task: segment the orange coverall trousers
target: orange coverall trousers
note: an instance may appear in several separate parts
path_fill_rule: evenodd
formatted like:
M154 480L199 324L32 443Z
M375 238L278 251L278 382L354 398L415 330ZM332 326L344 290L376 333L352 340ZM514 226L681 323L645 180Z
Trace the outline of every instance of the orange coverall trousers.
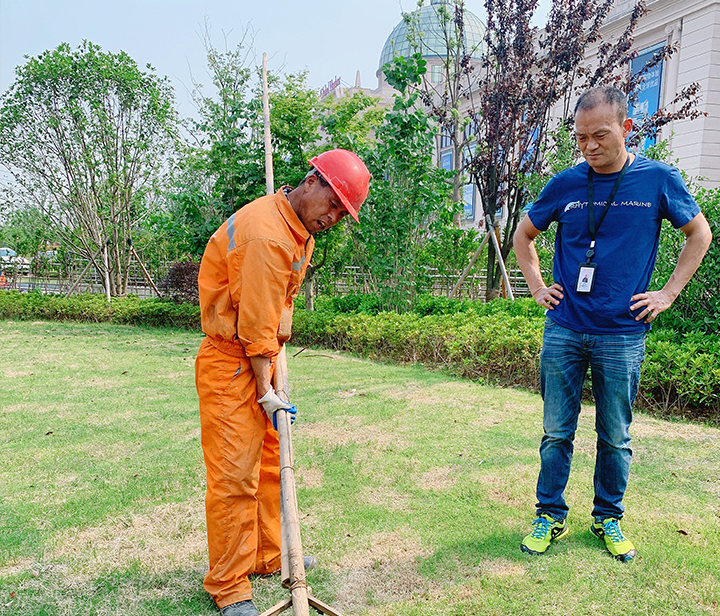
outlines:
M252 598L249 574L268 574L280 569L280 464L278 435L257 400L256 381L249 359L231 356L219 351L205 337L196 358L196 383L199 395L202 445L207 472L206 510L209 551L209 570L204 581L205 588L213 597L219 608Z

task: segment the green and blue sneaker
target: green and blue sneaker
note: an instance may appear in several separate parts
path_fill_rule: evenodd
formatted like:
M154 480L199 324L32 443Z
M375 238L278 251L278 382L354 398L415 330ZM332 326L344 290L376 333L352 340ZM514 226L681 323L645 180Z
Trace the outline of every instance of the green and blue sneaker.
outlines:
M590 528L591 532L600 538L604 540L606 547L613 557L622 562L628 562L635 558L637 554L635 547L629 539L625 538L620 527L619 520L615 518L607 518L600 520L596 518Z
M552 542L565 536L569 533L569 529L567 525L564 521L558 521L546 514L541 514L533 521L533 531L523 539L521 546L521 550L526 553L536 555L545 553Z

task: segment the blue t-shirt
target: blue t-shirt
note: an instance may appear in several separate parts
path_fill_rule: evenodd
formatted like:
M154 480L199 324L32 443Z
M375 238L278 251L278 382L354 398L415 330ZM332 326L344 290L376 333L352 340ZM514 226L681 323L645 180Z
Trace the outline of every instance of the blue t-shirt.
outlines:
M588 164L584 162L553 177L529 211L530 220L537 229L543 231L554 221L558 221L553 268L554 281L563 286L564 300L546 315L563 327L582 333L639 333L650 329L650 325L634 320L639 311L630 312L631 296L647 291L655 263L662 219L668 219L677 229L691 221L700 211L676 168L637 155L626 173L614 200L597 233L593 262L597 264L594 287L590 294L578 294L575 290L580 263L585 263L590 244L588 200ZM605 209L605 204L619 174L593 174L593 182L596 226Z

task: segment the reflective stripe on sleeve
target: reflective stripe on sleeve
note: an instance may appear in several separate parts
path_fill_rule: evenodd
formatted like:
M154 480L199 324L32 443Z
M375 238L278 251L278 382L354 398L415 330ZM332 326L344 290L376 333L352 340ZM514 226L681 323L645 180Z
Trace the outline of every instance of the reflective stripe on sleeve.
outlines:
M300 271L305 261L305 255L303 255L303 256L299 262L292 262L292 270L295 271Z
M235 231L234 224L235 218L237 211L230 216L227 222L227 230L229 243L228 247L228 251L232 250L236 247L235 242L234 235Z

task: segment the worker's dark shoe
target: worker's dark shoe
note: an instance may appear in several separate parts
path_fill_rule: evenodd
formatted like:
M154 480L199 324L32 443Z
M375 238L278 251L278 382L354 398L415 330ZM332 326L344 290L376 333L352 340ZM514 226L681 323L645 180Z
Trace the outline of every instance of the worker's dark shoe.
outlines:
M221 616L259 616L260 613L251 600L247 600L239 602L223 607L220 611Z
M600 519L596 518L590 528L591 532L600 538L604 540L606 547L613 557L622 562L628 562L633 560L637 554L635 547L629 539L625 538L620 528L619 520L615 518L610 518Z
M303 556L303 560L305 571L307 572L317 567L319 563L316 557L311 555ZM268 575L275 575L281 573L281 569L277 569Z
M567 525L564 521L558 521L546 514L542 514L535 519L533 523L533 531L522 540L521 545L521 550L526 553L534 555L542 554L546 552L552 542L565 536L569 533L569 529Z
M311 555L303 556L304 567L306 572L311 570L317 567L319 563L316 557Z

